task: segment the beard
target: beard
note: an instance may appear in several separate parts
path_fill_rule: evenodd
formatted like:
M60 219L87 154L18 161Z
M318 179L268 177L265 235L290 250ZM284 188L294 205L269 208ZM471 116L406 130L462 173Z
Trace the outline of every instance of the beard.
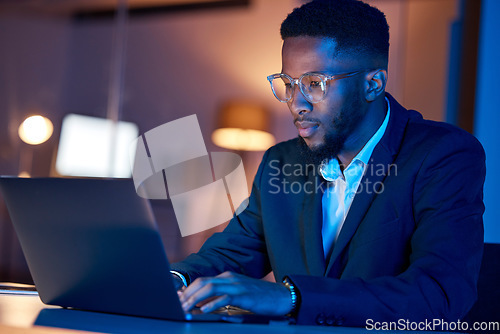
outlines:
M345 143L347 139L359 125L366 113L365 108L362 101L362 97L351 92L349 99L348 97L349 104L343 106L337 116L332 119L331 126L333 130L329 132L324 136L322 144L310 148L301 136L298 136L298 149L300 156L306 164L310 164L319 165L323 162L337 157L344 147Z
M334 135L328 134L324 139L324 143L320 145L313 148L310 148L302 137L298 135L298 148L301 159L307 164L320 165L323 161L328 160L335 158L342 149L344 145L347 136L343 134L338 134Z

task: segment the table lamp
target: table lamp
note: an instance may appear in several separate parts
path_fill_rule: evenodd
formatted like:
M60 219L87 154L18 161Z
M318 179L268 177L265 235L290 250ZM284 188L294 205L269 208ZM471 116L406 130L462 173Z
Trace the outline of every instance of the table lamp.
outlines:
M212 139L215 144L221 147L241 151L262 151L267 149L275 143L275 138L270 132L271 121L269 112L260 105L252 102L242 101L229 101L223 105L219 113L217 123L217 127L212 135Z

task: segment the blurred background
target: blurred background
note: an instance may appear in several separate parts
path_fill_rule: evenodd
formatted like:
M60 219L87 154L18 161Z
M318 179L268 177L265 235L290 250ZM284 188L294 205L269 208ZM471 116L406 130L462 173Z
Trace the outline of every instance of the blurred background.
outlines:
M275 143L297 136L286 105L275 101L265 76L281 70L279 26L290 11L306 1L293 0L1 0L0 7L0 175L59 176L63 173L56 166L62 150L61 131L65 116L74 114L133 125L138 135L165 123L192 114L197 115L208 151L232 150L242 155L249 186L256 171L264 150L272 144L268 141L260 148L233 147L224 149L212 141L213 131L232 122L232 127L256 129L272 135ZM500 0L364 0L385 12L390 26L391 39L388 90L403 106L420 111L425 118L452 123L476 135L486 149L488 174L485 189L485 241L500 242L500 231L496 219L500 214L494 190L500 185L500 179L495 170L500 163L499 143L500 109L494 102L500 69L500 42ZM169 259L176 262L197 249L209 235L222 229L225 225L181 239L170 201L152 201ZM2 198L0 196L0 281L30 282L31 278ZM42 115L51 121L54 131L48 140L37 145L27 144L20 138L19 126L30 115ZM240 113L251 106L263 121L252 125L246 120L233 121L228 115L228 106Z

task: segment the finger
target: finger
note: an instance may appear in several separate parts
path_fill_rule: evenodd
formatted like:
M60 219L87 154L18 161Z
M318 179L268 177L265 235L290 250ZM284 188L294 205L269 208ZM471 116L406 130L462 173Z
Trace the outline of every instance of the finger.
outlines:
M208 278L198 278L194 281L186 288L181 292L180 299L181 303L182 303L189 299L194 294L208 284L212 283L214 279L215 278L211 278L207 277Z
M201 307L206 304L210 302L215 299L220 298L217 296L213 296L215 297L210 297L196 304L196 307Z
M204 283L205 285L198 289L194 292L182 297L182 306L185 311L189 310L195 305L199 303L203 303L207 299L224 295L234 296L240 294L242 287L226 281L218 279L220 280L209 280ZM185 290L188 292L189 288Z
M230 304L231 300L230 296L226 295L224 295L219 297L212 300L201 307L201 311L205 313L208 313L213 311L221 307L223 307L229 304Z
M196 304L201 303L208 298L216 296L217 289L213 283L206 283L205 285L193 292L186 296L182 296L181 300L184 311L188 311L192 309ZM188 292L188 289L185 291Z
M233 281L230 279L222 277L219 275L215 277L208 277L198 278L186 288L181 292L183 293L179 296L181 303L186 301L203 288L208 285L212 285L231 284Z

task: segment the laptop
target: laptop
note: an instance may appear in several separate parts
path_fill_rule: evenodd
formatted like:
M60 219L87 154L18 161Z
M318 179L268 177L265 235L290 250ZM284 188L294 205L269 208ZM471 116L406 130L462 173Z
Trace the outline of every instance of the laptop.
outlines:
M196 311L185 313L182 308L175 289L168 260L163 245L149 202L137 195L131 179L89 179L0 177L0 187L38 293L43 303L68 308L180 321L216 321L264 323L279 319L234 311L206 314Z

